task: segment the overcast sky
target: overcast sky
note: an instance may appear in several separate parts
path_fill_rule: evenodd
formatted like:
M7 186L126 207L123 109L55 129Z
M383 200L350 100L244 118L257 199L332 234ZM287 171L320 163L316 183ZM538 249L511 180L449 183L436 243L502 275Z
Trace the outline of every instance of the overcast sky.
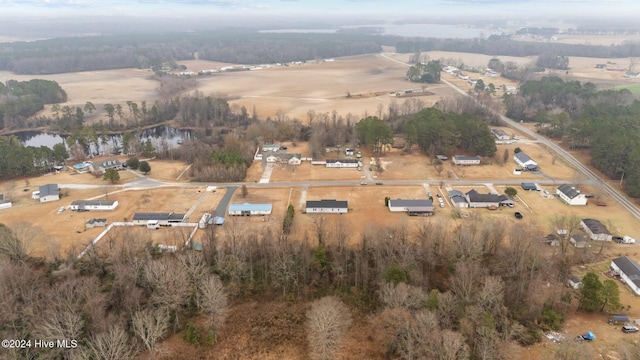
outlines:
M0 16L28 15L54 17L64 15L99 15L180 17L198 15L299 15L316 16L358 15L382 17L433 16L437 14L442 16L497 14L518 17L529 17L541 14L554 14L549 16L593 14L612 14L625 15L640 14L640 0L445 0L129 0L0 0Z

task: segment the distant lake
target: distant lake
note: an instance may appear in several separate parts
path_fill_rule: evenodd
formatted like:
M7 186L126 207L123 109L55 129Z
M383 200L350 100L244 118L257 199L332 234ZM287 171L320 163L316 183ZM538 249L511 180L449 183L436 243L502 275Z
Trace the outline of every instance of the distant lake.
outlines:
M148 138L156 149L169 148L178 148L184 141L193 139L193 135L191 130L182 130L167 126L159 126L152 128L143 130L140 134L140 142L146 142ZM36 147L45 146L51 148L56 144L66 142L66 136L36 131L26 131L13 134L18 137L25 146L31 146ZM92 144L89 149L94 155L99 154L111 154L114 147L122 147L122 134L114 134L108 136L107 142L98 149Z
M500 34L504 31L497 29L493 29L479 28L462 25L430 24L373 24L369 25L345 26L344 29L366 27L383 28L385 35L393 35L409 37L455 38L468 39L484 37L488 37L492 35ZM334 33L338 31L338 28L332 29L323 28L315 29L306 29L293 28L287 29L262 30L261 33Z

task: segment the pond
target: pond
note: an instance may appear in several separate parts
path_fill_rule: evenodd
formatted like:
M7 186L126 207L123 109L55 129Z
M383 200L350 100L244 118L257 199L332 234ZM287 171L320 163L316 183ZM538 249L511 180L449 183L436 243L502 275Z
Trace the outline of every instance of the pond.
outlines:
M142 144L149 140L157 150L178 148L184 142L194 138L192 130L182 130L167 126L160 126L142 130L139 137ZM26 131L13 134L26 146L31 146L36 147L45 146L51 148L56 144L63 143L66 145L66 136L36 131ZM113 154L114 148L122 148L122 134L110 134L104 143L101 143L97 149L95 144L90 144L89 151L95 156L107 154Z

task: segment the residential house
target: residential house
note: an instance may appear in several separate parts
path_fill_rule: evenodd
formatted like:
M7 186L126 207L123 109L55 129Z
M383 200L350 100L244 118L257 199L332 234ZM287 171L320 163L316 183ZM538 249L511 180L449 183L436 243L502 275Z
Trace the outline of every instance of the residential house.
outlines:
M608 230L604 224L597 220L593 219L582 219L581 224L584 229L592 240L603 241L612 241L612 234Z
M635 261L625 256L623 256L612 260L611 269L614 274L619 275L622 281L627 284L636 295L640 295L640 265Z
M278 155L274 153L270 153L270 154L266 156L266 162L269 163L276 163L279 161L279 157Z
M397 199L393 200L388 200L388 207L391 212L407 212L411 216L425 215L426 216L433 215L434 211L434 207L432 201L426 199L408 200Z
M278 144L263 144L262 147L262 151L265 152L274 152L279 150L280 149L280 145Z
M352 156L356 153L355 152L354 150L350 148L346 148L345 151L345 155L348 156Z
M454 206L460 208L465 208L469 207L469 204L465 195L465 194L458 190L450 190L449 192L448 190L449 197Z
M180 223L186 221L186 214L178 214L171 212L169 213L135 213L133 217L133 223L136 225L146 225L150 223L156 223L160 226L169 226L173 223Z
M522 189L528 191L535 191L539 189L535 183L525 183L524 181L521 185Z
M574 275L570 275L567 280L567 286L577 290L577 289L581 288L583 284L581 280L581 279Z
M512 138L506 132L501 129L491 129L491 132L494 137L498 140L509 140Z
M47 184L39 187L39 191L33 192L32 194L32 198L39 199L41 203L54 201L58 201L60 198L58 184Z
M480 165L481 160L480 157L476 156L468 156L456 155L452 157L452 162L456 165Z
M117 159L108 159L97 164L97 168L100 172L104 173L107 169L122 170L124 169L123 164ZM96 167L96 165L93 166Z
M589 246L588 244L587 237L581 234L572 234L572 235L569 241L574 247L579 248L585 248Z
M494 209L500 206L508 206L509 204L514 205L513 201L510 197L506 195L490 194L482 194L478 193L475 189L473 189L466 193L466 198L470 208L487 208Z
M230 204L228 210L228 214L234 216L239 216L266 215L270 215L272 211L272 204L256 204L244 203L242 204Z
M567 184L563 184L556 189L556 193L560 199L569 205L587 205L587 200L586 196L574 187Z
M88 229L95 227L105 227L107 222L107 219L90 218L85 224L85 228Z
M328 200L318 200L314 201L306 201L305 213L337 213L342 214L348 212L348 201Z
M360 166L361 166L361 162L359 160L355 159L329 159L325 162L326 167L335 168L356 168Z
M514 154L514 159L518 165L527 170L533 170L537 169L538 165L536 162L523 152L522 151Z
M118 201L114 200L76 200L71 203L70 208L73 211L92 211L90 210L99 211L111 211L116 209L119 205Z

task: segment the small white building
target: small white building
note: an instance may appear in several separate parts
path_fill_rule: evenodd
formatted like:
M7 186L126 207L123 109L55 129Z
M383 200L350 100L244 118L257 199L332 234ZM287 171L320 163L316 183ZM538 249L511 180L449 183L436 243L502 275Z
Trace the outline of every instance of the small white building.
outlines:
M245 203L241 204L229 204L228 214L232 216L239 216L266 215L270 215L272 211L272 204L256 204Z
M556 193L561 200L569 205L587 205L587 200L586 196L574 187L567 184L563 184L556 189Z
M342 214L348 212L348 201L328 200L318 200L314 201L306 201L305 213L335 213Z
M587 239L584 235L578 234L572 234L572 235L569 241L574 247L579 248L585 248L589 247L589 245Z
M539 166L536 162L523 152L519 152L514 155L514 159L518 165L522 167L524 169L530 170L534 170Z
M46 184L48 185L43 185L39 187L39 191L32 192L32 199L39 199L41 203L49 202L54 201L58 201L60 198L59 193L59 189L57 184Z
M112 211L116 209L119 205L118 201L114 200L76 200L71 203L70 208L73 211Z
M452 157L452 162L456 165L480 165L481 160L480 157L476 156L468 156L456 155Z
M325 162L326 167L331 168L356 168L362 165L360 161L356 159L330 159Z
M619 275L622 281L627 284L636 295L640 295L640 265L633 260L625 256L611 260L611 269L614 273Z
M582 219L581 224L583 228L592 240L601 241L612 241L612 234L608 230L604 224L597 220L593 219Z
M567 280L567 286L577 290L578 289L583 286L581 279L574 275L570 275L568 279Z

